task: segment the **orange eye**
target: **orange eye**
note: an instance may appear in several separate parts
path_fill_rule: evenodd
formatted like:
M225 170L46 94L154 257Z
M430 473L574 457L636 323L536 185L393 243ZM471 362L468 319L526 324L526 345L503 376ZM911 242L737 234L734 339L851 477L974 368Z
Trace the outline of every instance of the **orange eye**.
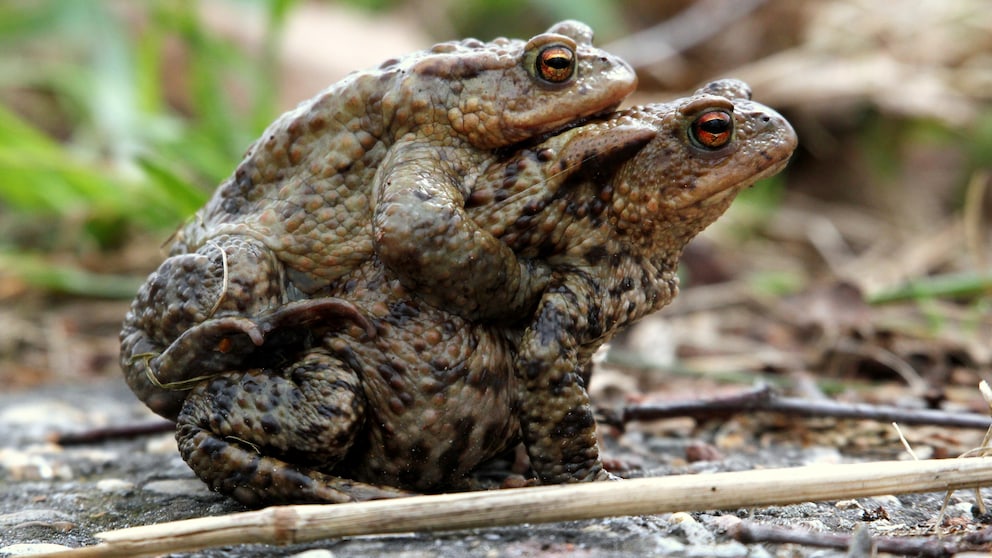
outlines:
M573 76L575 69L575 54L573 50L560 44L556 44L547 47L540 51L537 57L536 64L537 75L548 82L555 83L562 83L568 80Z
M692 124L690 128L690 136L694 143L703 148L714 150L719 149L727 145L733 137L733 120L730 113L720 110L714 110L700 115Z

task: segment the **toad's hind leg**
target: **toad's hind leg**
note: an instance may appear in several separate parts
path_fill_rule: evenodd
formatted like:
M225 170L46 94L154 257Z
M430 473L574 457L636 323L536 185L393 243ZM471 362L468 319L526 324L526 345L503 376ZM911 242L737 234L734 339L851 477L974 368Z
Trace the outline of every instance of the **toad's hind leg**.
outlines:
M213 489L230 496L249 506L289 503L319 502L336 503L402 496L409 494L402 491L355 482L325 473L346 455L361 425L364 411L364 398L357 376L327 354L315 350L282 371L262 369L226 373L204 381L189 393L178 419L177 438L181 455L199 477Z
M170 419L177 417L189 389L207 377L228 371L271 366L285 361L283 355L300 353L329 331L350 329L355 326L371 338L376 332L362 312L352 303L331 296L291 300L283 266L276 254L259 241L246 236L228 235L215 238L193 253L178 254L166 259L140 289L125 319L121 334L121 364L127 383L138 397L155 412Z

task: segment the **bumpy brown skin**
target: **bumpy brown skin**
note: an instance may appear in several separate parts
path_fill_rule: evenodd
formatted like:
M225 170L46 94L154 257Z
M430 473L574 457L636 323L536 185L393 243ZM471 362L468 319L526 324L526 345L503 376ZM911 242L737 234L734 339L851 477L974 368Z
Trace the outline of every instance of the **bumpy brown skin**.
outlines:
M522 439L541 483L556 483L607 478L598 456L594 420L582 377L593 353L620 329L667 304L678 292L677 264L686 243L721 215L740 190L783 169L796 146L797 138L789 123L771 109L750 101L750 88L737 80L723 80L707 85L692 97L670 103L631 108L605 120L568 131L488 169L469 199L469 212L481 226L505 242L519 257L540 259L552 268L552 277L532 321L514 342L514 371L520 383ZM695 140L693 128L709 113L729 114L733 122L725 143L709 148Z
M465 175L475 171L492 151L560 128L577 119L611 110L636 86L636 76L625 62L592 46L592 30L577 21L564 21L526 42L501 38L485 43L472 39L445 43L352 75L279 118L249 150L241 164L194 219L176 234L168 259L140 290L122 331L122 363L130 388L157 413L175 419L189 388L197 378L227 369L242 369L271 353L273 343L306 344L309 334L299 327L257 351L268 329L277 329L268 314L295 301L300 320L359 318L347 302L324 300L334 283L374 258L426 301L469 319L513 320L533 306L549 277L545 265L516 258L506 245L484 232L464 214ZM251 343L228 340L230 333L240 330L249 335ZM227 339L218 354L203 358L221 339Z
M782 169L797 141L787 122L771 110L749 101L750 91L738 81L712 83L689 99L631 109L570 129L531 146L486 159L476 172L465 175L465 214L484 231L498 239L520 259L534 261L547 270L547 284L525 320L511 324L466 317L434 305L373 256L333 282L316 297L248 321L263 342L257 347L244 324L190 329L185 363L209 378L195 381L196 372L184 372L195 386L185 395L177 435L181 453L197 474L212 487L249 505L310 501L340 502L401 495L403 490L436 491L471 487L470 474L482 463L523 441L541 483L607 479L598 455L594 419L582 379L592 353L622 327L665 305L677 291L676 265L685 243L722 213L739 190ZM255 281L227 281L228 292L235 287L260 299L275 294L279 276L256 274ZM727 115L733 130L703 128L699 123L712 112ZM269 254L241 250L263 262ZM210 280L223 282L218 270Z

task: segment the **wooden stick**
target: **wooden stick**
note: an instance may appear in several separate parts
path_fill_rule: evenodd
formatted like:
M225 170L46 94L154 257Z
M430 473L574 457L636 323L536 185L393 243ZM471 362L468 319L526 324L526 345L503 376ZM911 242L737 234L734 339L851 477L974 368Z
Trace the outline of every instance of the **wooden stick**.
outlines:
M757 524L752 522L744 521L728 529L728 535L743 543L758 543L795 544L828 548L844 549L850 547L853 535L817 532L801 529ZM961 550L962 544L931 538L886 537L871 537L871 541L878 552L927 558L938 558L952 556Z
M224 516L200 518L105 532L96 536L107 542L95 546L49 554L56 558L139 556L195 550L214 546L255 543L290 544L339 537L388 533L441 531L670 512L742 508L901 493L943 491L992 484L992 458L973 458L908 462L892 461L706 474L424 496L350 504L282 506Z
M73 445L80 445L98 443L118 439L128 439L151 434L174 432L176 428L176 422L162 419L153 419L143 422L94 428L78 432L58 433L49 437L50 442L64 446Z
M885 422L898 422L902 424L923 424L965 428L988 429L992 424L990 416L973 413L951 412L929 409L909 409L889 406L843 403L827 400L816 400L782 397L766 385L755 389L717 398L659 403L648 403L630 406L622 411L621 422L659 420L665 418L684 416L703 418L719 417L738 413L771 412L795 416L870 419Z

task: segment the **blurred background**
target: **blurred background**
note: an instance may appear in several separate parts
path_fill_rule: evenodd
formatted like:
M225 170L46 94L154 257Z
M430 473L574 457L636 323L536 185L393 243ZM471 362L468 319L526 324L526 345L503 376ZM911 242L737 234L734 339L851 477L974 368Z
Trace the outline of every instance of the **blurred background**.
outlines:
M977 395L954 396L954 385L973 391L992 363L992 16L987 0L658 0L552 2L548 0L267 0L142 1L0 0L0 390L97 377L117 377L117 330L136 287L163 258L162 244L234 168L246 148L275 117L348 73L435 43L456 38L530 37L562 18L582 19L595 29L597 43L635 65L641 82L629 105L684 95L714 77L738 77L752 84L756 99L783 112L800 134L801 144L790 169L744 193L725 217L695 241L685 257L683 294L664 320L650 320L617 346L613 362L651 377L658 368L714 377L743 370L772 374L815 372L819 378L842 378L848 386L891 376L933 405L952 399L974 406ZM605 373L602 393L626 392L624 381ZM640 390L660 383L644 379Z

